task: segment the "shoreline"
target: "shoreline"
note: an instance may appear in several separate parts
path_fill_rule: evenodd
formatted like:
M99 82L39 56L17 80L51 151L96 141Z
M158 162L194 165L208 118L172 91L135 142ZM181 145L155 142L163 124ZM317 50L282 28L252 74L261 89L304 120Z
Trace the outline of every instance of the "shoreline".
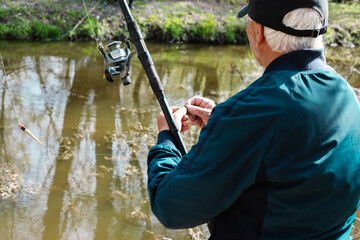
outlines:
M77 41L100 40L108 41L130 39L120 8L117 4L108 4L104 1L86 0L85 4L91 20L90 24L82 1L80 0L70 2L61 0L19 1L7 0L0 4L0 40L56 41ZM226 0L192 1L165 1L135 0L131 11L134 18L138 24L145 40L150 41L181 44L186 43L202 43L218 45L231 44L248 45L245 20L236 18L237 11L244 5L243 1ZM325 45L333 47L339 46L348 47L360 47L360 4L354 3L339 3L330 1L329 6L329 16L328 32L323 36Z

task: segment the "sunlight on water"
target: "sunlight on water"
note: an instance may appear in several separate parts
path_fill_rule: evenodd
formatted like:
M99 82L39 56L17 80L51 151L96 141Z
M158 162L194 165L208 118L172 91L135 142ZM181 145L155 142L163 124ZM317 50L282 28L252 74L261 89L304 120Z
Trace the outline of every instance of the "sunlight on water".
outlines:
M156 142L156 116L160 110L138 59L134 57L131 74L132 84L126 87L122 86L120 81L109 83L103 77L105 65L94 43L20 43L0 42L0 47L7 73L8 87L3 78L0 84L0 156L0 235L2 239L207 239L209 235L206 226L188 230L168 230L161 225L151 211L147 189L146 160L148 150ZM192 95L200 95L211 98L218 104L247 86L262 74L263 69L256 64L248 47L230 46L176 45L152 44L148 46L170 105L183 105ZM356 94L360 99L359 50L349 49L328 49L329 64L345 77L354 88ZM18 129L16 109L19 114L20 121L48 147L54 156ZM188 148L196 142L199 132L195 127L183 136ZM14 96L16 107L11 102L9 85ZM353 235L359 232L354 228ZM4 71L0 70L1 78Z

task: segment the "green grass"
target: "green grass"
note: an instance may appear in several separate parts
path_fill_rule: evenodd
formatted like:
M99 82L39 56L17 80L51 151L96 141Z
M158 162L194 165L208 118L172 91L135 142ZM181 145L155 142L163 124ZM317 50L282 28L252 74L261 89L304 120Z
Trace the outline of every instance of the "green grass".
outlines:
M247 39L245 25L245 20L236 18L237 10L241 8L245 1L231 0L221 0L219 4L216 0L202 1L170 1L154 0L150 2L142 0L136 0L132 12L141 30L143 36L149 40L179 43L186 42L197 42L221 44L247 44ZM66 1L41 0L19 1L4 0L0 5L0 39L41 40L45 41L62 40L94 40L94 35L87 17L74 31L74 28L85 15L82 0ZM324 37L326 45L335 44L350 46L351 44L360 45L360 4L338 3L329 1L329 13L330 17L328 33ZM129 38L119 6L109 4L104 4L104 0L100 2L91 14L91 22L97 37L109 40L120 40ZM95 4L96 0L85 0L88 10ZM98 14L101 20L95 19Z
M339 23L343 23L347 24L351 23L359 25L360 23L360 4L358 3L338 3L330 2L329 5L329 22Z
M61 31L58 27L49 25L41 22L37 20L33 20L33 21L31 25L31 32L30 34L34 40L46 40L44 41L53 40L59 40L61 35Z
M356 3L339 3L329 2L329 26L327 34L324 35L324 40L327 45L331 45L354 46L360 46L360 28L359 30L360 22L360 4Z
M146 32L146 36L152 39L159 41L184 42L196 42L219 43L246 43L247 40L244 20L239 20L231 12L231 10L227 11L230 14L222 16L211 12L207 12L200 8L199 7L194 10L194 6L185 2L176 2L167 4L169 5L165 7L172 10L161 13L157 12L151 14L146 18L139 21L142 30Z
M171 18L166 18L163 24L163 33L165 34L169 34L169 38L171 39L175 39L178 41L180 40L183 33L183 23L181 18L177 17L173 17Z
M217 23L213 14L206 14L201 17L199 22L197 23L199 24L194 24L191 29L194 35L198 35L203 39L207 40L208 39L212 41L213 41L215 37L217 30L216 32Z
M246 28L246 23L244 19L240 20L230 16L227 16L226 20L225 18L224 31L224 41L227 42L232 43L236 43L239 38L239 34L241 36L240 38L244 40L242 43L246 43L248 40L247 41Z
M9 17L10 13L10 11L6 9L0 9L0 21L4 21Z

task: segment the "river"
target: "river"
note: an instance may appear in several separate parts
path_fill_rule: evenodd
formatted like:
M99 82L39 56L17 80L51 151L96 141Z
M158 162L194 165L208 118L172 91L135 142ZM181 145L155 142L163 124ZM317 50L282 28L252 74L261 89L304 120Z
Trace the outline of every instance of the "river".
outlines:
M0 148L0 239L124 239L128 240L157 239L207 239L208 232L205 226L189 230L170 230L163 227L151 212L147 188L146 159L148 150L156 141L156 116L160 110L138 59L134 58L131 71L132 85L122 86L120 79L111 84L104 79L105 65L95 43L75 42L39 43L6 42L2 41L0 47L7 75L5 82L4 71L0 69ZM150 43L148 47L163 85L169 105L183 105L187 99L195 95L208 97L219 103L247 86L262 74L263 68L257 64L248 46L176 45ZM326 50L329 64L347 79L360 99L360 49L335 48ZM188 148L197 141L199 130L193 127L183 137ZM41 146L17 128L20 121L46 146ZM358 234L358 230L354 228L352 235Z

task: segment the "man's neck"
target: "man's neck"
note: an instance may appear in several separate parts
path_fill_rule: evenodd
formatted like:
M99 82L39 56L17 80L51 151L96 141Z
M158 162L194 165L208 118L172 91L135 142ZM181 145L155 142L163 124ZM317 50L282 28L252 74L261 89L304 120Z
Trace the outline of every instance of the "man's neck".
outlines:
M260 64L266 68L272 61L281 56L285 54L287 52L281 52L283 53L276 52L270 49L271 48L267 45L266 45L263 50L263 58L261 63Z

